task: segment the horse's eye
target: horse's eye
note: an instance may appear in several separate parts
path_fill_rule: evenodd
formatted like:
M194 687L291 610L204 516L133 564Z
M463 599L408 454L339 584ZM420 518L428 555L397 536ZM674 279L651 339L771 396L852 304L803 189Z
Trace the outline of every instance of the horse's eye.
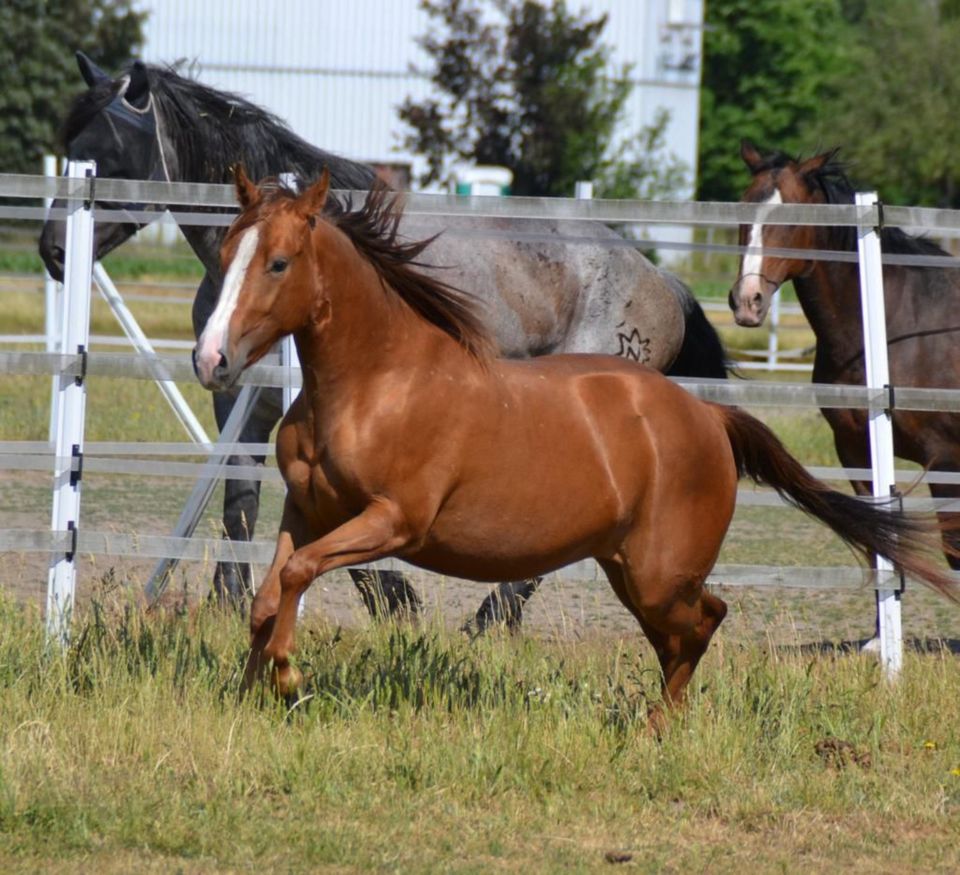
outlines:
M288 267L288 260L284 258L276 258L270 263L269 272L278 274L283 272Z

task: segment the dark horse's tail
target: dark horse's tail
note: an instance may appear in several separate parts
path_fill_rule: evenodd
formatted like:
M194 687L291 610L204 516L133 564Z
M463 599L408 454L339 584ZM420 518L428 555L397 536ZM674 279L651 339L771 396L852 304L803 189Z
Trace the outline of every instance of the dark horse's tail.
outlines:
M749 477L757 483L771 486L792 504L829 526L850 546L865 557L874 552L888 558L896 567L921 580L951 600L960 603L960 592L948 571L937 567L930 559L940 547L938 525L932 518L874 503L835 491L814 477L791 455L772 431L754 417L739 409L717 407L725 425L739 475Z
M684 313L685 331L683 342L677 357L665 373L670 376L726 379L729 362L718 333L707 318L701 306L687 286L676 276L666 271L660 271L676 295Z

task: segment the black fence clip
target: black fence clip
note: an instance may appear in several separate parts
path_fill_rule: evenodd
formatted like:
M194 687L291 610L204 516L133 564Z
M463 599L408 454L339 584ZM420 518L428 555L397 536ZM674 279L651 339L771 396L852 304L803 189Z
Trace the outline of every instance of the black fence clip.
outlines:
M87 374L88 364L88 352L85 346L81 344L77 346L77 353L80 358L80 372L75 378L75 384L78 386L82 385Z
M889 383L884 385L887 395L887 407L885 408L885 412L888 417L892 417L893 412L895 409L895 388L893 384Z
M879 199L876 203L878 221L875 229L878 234L881 234L885 227L884 210L884 203Z
M95 202L95 189L97 177L92 170L87 170L86 176L89 183L88 188L88 196L84 203L84 209L91 210Z
M84 455L78 444L73 444L71 454L71 460L70 484L73 488L82 480Z
M73 560L78 550L78 530L75 522L71 520L67 524L67 529L71 536L70 545L65 555L66 558L69 562Z
M904 511L904 495L895 485L891 485L890 490L892 508L902 515ZM906 579L903 570L898 568L897 572L899 579L899 586L895 592L895 596L898 600L906 590Z

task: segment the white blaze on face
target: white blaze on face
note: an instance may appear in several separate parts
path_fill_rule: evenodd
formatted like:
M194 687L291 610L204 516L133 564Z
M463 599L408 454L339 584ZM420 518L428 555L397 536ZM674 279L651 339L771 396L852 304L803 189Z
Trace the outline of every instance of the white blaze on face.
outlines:
M257 249L259 234L259 229L255 225L244 232L238 245L236 253L228 268L216 308L208 320L197 345L197 364L202 374L209 378L213 371L220 361L221 351L225 349L229 324L237 304L251 260Z
M746 253L743 258L741 274L740 293L743 299L749 300L757 293L764 293L768 284L762 280L763 254L759 251ZM762 246L763 222L757 222L751 226L747 245L748 249L760 250ZM783 200L779 190L775 190L774 194L760 205L762 206L783 204Z

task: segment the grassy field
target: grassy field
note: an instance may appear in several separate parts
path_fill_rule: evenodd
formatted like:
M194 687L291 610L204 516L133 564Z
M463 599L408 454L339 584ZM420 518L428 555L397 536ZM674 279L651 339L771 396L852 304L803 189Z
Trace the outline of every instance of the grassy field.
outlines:
M313 586L298 659L308 678L304 699L292 710L261 696L239 702L235 694L247 638L241 620L204 607L211 568L185 565L168 609L144 616L136 600L151 564L83 557L72 648L63 656L45 648L39 611L47 574L44 557L0 556L0 872L112 872L367 871L590 871L615 867L644 872L822 871L947 872L960 870L960 717L960 611L914 587L903 601L908 650L903 678L893 687L882 680L876 661L849 646L873 632L870 593L722 587L731 611L694 681L690 705L658 742L645 734L645 709L657 697L657 671L649 649L606 585L548 583L528 608L525 635L468 642L455 630L488 588L456 581L418 582L430 608L421 626L370 626L343 576ZM837 565L856 561L830 532L797 512L744 507L738 512L720 559L721 563ZM168 533L191 484L187 480L90 475L84 478L83 521L90 529ZM104 379L89 381L87 440L183 440L156 387L136 381ZM47 434L48 378L5 378L0 397L0 440L43 440ZM50 478L46 472L1 471L0 528L42 528L49 524ZM829 431L817 411L756 410L806 464L836 465ZM131 300L131 307L150 336L190 338L189 304ZM40 295L19 290L4 294L4 332L36 332L42 324ZM172 272L146 251L109 267L115 276L195 279L185 265ZM265 487L259 535L276 531L281 490ZM212 432L209 398L197 384L180 387ZM765 333L729 330L720 322L727 345L764 347ZM116 333L110 314L97 303L93 332ZM810 331L797 322L782 347L809 345ZM202 529L216 535L216 499Z
M44 650L36 614L23 605L0 601L0 867L5 872L411 871L595 871L619 861L632 872L810 871L949 872L960 868L960 678L952 655L910 653L899 685L884 684L874 659L842 652L758 645L722 635L703 663L689 707L657 742L644 732L646 705L657 696L655 663L636 637L491 637L471 645L439 623L355 631L308 623L298 658L308 677L305 699L289 710L269 699L235 699L244 638L239 621L203 609L144 617L121 596L102 591L76 624L75 644L64 658Z

